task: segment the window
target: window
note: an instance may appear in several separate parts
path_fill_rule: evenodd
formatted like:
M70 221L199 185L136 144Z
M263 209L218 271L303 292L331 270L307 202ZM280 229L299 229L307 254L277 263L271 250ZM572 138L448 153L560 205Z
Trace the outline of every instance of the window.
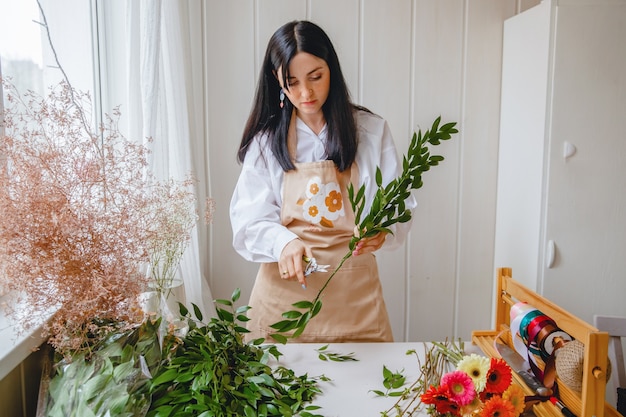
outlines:
M92 2L82 0L23 0L19 1L7 0L0 0L0 73L17 87L18 91L32 90L39 94L44 94L48 86L55 85L64 78L55 59L58 58L72 85L79 90L94 93L94 57L92 43ZM40 13L39 4L43 7L55 53L51 48L45 28L40 24L44 21Z
M0 74L14 84L19 92L31 90L41 95L45 95L47 88L56 85L64 78L56 62L58 58L73 87L80 91L90 92L92 98L97 97L94 93L99 90L95 87L98 79L94 70L96 57L92 33L93 10L96 1L74 0L0 0ZM0 379L27 357L39 335L38 329L32 329L32 335L18 331L18 323L14 323L0 311ZM55 51L50 46L45 28L37 22L44 22L40 13L39 4L43 8ZM0 95L0 109L8 105L3 90ZM0 287L0 303L9 302ZM93 99L93 114L97 114L99 103Z

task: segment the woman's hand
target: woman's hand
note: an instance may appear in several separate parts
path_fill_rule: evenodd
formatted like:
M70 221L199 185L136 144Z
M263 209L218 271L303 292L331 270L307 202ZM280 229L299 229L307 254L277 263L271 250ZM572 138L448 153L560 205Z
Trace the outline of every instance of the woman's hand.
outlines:
M386 238L387 232L381 232L371 237L367 238L363 238L358 241L352 253L354 257L362 254L373 252L381 248L384 243Z
M304 288L306 288L306 281L304 273L303 255L309 258L313 258L312 250L299 239L294 239L287 244L283 249L278 263L279 273L282 279L292 279L295 277Z

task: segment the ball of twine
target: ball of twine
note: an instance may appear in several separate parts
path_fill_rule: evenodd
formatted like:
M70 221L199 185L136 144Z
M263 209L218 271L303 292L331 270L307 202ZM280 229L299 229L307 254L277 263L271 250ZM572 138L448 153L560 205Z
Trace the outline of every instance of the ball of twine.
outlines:
M567 343L556 352L555 365L557 374L561 381L571 389L578 392L582 391L584 353L585 346L578 340L574 340ZM609 380L611 373L611 363L607 357L607 363L606 380Z

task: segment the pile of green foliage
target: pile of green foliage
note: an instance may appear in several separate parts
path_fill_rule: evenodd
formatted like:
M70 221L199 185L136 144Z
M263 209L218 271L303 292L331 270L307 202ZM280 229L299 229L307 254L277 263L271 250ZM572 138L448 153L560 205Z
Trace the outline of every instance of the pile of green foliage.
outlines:
M204 325L201 311L194 305L194 316L181 304L181 314L187 321L190 330L182 337L169 333L159 342L160 319L144 321L140 326L126 331L114 331L87 354L83 353L68 360L59 357L55 363L44 404L46 416L57 417L143 416L154 417L181 416L285 416L320 417L314 412L320 408L310 403L319 392L318 382L327 378L298 375L283 366L270 366L270 358L278 359L281 354L275 345L263 345L262 339L249 343L243 342L243 334L247 332L239 323L247 320L248 306L234 308L241 292L237 289L229 300L216 300L217 316Z

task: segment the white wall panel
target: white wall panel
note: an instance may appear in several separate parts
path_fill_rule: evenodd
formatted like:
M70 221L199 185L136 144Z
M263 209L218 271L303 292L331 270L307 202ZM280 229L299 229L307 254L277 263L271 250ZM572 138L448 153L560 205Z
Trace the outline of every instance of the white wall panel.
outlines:
M460 179L459 250L457 277L456 332L463 335L470 334L472 329L492 327L489 317L492 305L483 298L488 293L489 299L493 298L494 279L493 262L493 250L497 165L497 155L499 131L499 103L501 79L502 21L514 14L514 6L507 2L494 2L490 0L471 1L472 7L467 9L466 49L464 71L464 95L461 175Z
M461 142L463 138L461 115L463 106L462 98L464 29L464 3L457 1L439 1L421 0L416 3L414 14L414 36L412 81L413 85L412 97L413 109L411 129L426 131L437 116L441 116L444 122L457 121L461 132L454 139L435 148L433 152L443 155L445 159L440 166L424 174L424 187L416 192L418 205L413 226L409 251L409 287L408 340L442 340L453 335L455 304L455 293L459 202L458 195Z
M254 11L253 2L236 0L238 1L215 1L205 2L205 63L206 79L205 90L207 111L206 120L208 130L209 180L210 195L216 200L216 210L213 223L209 228L211 236L208 275L213 296L217 298L228 298L235 288L242 288L244 300L249 294L256 270L255 266L242 260L232 249L232 236L228 211L229 202L240 168L236 161L236 154L253 95L257 76L255 65L255 34Z
M360 47L362 51L359 89L359 93L362 98L360 103L387 120L390 127L400 154L406 151L409 139L407 131L411 91L410 86L410 58L411 32L411 2L407 0L399 0L391 2L383 2L372 0L363 0ZM407 272L405 266L405 249L392 251L380 251L377 255L380 275L395 338L399 340L404 340L404 317L406 313L405 292Z

